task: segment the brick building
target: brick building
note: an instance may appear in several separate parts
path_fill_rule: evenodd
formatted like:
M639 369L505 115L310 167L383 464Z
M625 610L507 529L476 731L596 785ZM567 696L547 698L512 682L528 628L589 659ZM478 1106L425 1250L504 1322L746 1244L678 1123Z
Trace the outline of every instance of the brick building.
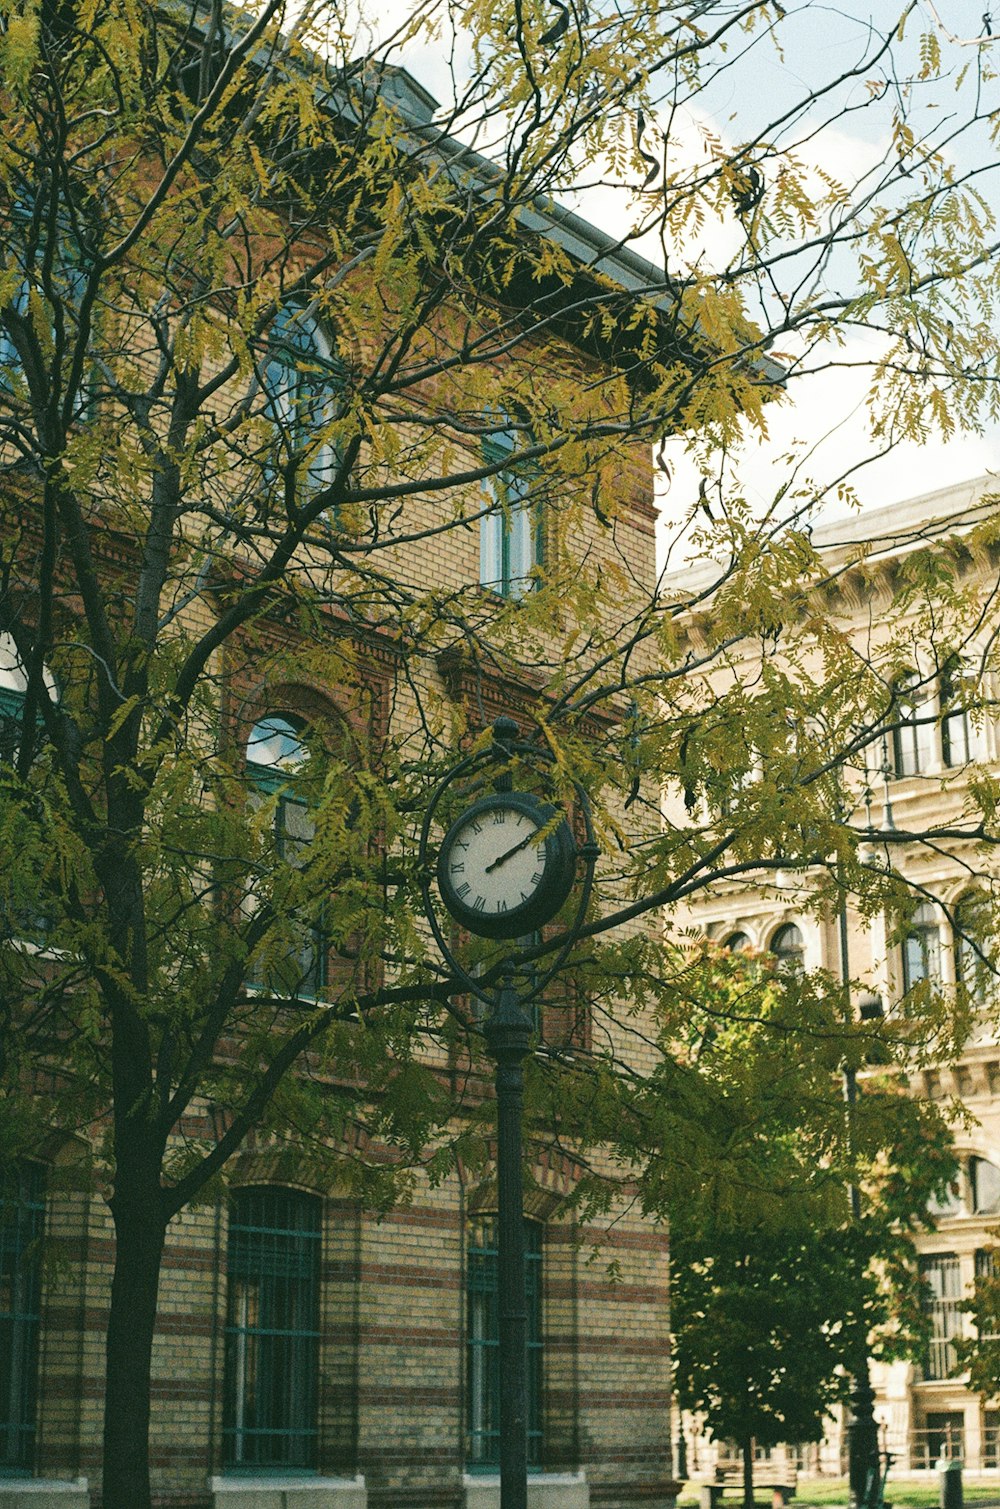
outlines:
M165 1509L404 1509L485 1509L497 1503L496 1244L490 1181L462 1170L436 1182L418 1170L407 1202L373 1213L299 1144L252 1134L230 1164L225 1189L216 1184L169 1222L153 1351L151 1455L155 1502ZM533 1141L528 1215L532 1505L563 1509L672 1505L666 1233L630 1210L626 1192L607 1217L582 1227L568 1202L579 1174L572 1152ZM276 854L292 862L313 836L307 801L289 788L314 723L335 731L326 754L349 760L351 746L405 746L429 707L457 740L506 711L529 721L557 675L467 654L461 634L434 633L427 650L401 648L396 626L317 608L307 638L287 606L261 616L217 680L219 707L200 711L205 727L217 716L230 748L243 752L247 787L273 808ZM100 1503L104 1346L115 1241L105 1187L87 1177L88 1129L52 1137L21 1163L0 1231L0 1506L79 1509ZM567 537L522 470L496 471L491 506L469 485L469 526L442 528L455 504L415 493L406 519L419 544L401 543L386 556L388 577L419 593L478 590L486 612L514 610L559 562L623 562L637 600L654 584L654 516L649 442L637 438L617 468L612 528L591 514ZM327 417L335 338L322 321L292 301L273 327L261 366L267 421L293 444ZM582 221L551 206L533 212L531 234L600 276L613 295L663 284L663 274ZM247 987L322 1002L341 968L317 924L253 963ZM571 327L561 340L545 335L528 352L540 375L597 380L610 364L589 339L574 346ZM24 737L27 673L13 636L0 638L0 699L6 760L14 759ZM240 557L213 562L208 586L176 609L185 626L208 630L240 568ZM176 1146L222 1138L231 1107L204 1097L193 1100ZM51 953L43 924L21 914L6 947L36 958L43 979ZM428 96L403 74L392 75L392 89L417 123L429 119ZM334 442L313 448L305 470L305 489L321 488L337 462ZM109 535L100 569L130 588L129 550ZM22 350L6 332L0 350L16 403ZM510 432L495 424L487 452L502 461ZM14 482L7 507L27 512L31 495ZM333 676L314 651L335 647ZM62 695L58 666L45 683ZM600 736L618 738L612 715Z

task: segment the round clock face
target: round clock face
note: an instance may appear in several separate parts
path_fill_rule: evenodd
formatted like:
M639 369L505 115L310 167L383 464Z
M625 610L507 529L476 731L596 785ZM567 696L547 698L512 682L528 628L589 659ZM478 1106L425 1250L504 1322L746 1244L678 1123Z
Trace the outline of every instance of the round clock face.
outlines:
M482 798L455 822L443 841L438 860L438 881L444 903L453 916L474 933L487 937L512 938L531 932L555 915L569 894L574 878L575 844L565 819L551 827L556 810L526 794L513 792Z

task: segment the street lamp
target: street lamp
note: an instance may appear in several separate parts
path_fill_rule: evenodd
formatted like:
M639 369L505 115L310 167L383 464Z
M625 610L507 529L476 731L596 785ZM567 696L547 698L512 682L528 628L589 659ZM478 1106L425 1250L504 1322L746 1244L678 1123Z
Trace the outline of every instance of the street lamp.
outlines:
M876 1509L881 1499L878 1429L874 1414L874 1392L871 1386L866 1338L862 1332L853 1373L850 1399L851 1411L847 1426L850 1509ZM846 892L841 889L838 914L841 974L846 1014L850 1014L850 977ZM850 1139L852 1110L857 1097L856 1069L846 1062L843 1069L844 1096ZM884 1015L880 997L869 995L858 1002L861 1020L878 1020ZM851 1220L857 1224L861 1218L861 1199L859 1186L852 1180L848 1186Z
M584 840L580 846L563 809L529 791L514 791L512 769L516 764L530 774L533 785L550 786L554 758L550 751L524 739L514 721L504 716L495 721L490 745L457 762L443 777L428 803L420 838L420 872L425 914L441 955L462 986L489 1008L483 1030L488 1052L494 1062L497 1115L498 1315L500 1379L500 1509L527 1509L527 1335L522 1174L523 1061L529 1050L533 1022L527 1010L563 966L580 934L589 902L598 853L587 796L580 784L572 782ZM439 923L431 890L435 877L441 902L462 928L475 935L511 945L505 955L484 976L474 976L456 956ZM526 976L522 954L536 932L559 913L573 891L581 862L584 873L577 908L551 964ZM431 830L446 797L462 803L431 860Z

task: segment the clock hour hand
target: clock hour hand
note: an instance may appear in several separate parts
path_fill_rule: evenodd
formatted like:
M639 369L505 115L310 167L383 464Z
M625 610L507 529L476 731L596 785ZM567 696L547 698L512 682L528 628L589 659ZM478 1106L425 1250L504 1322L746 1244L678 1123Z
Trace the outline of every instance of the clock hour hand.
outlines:
M512 857L530 845L538 842L539 835L537 828L528 835L499 856L492 862L485 867L485 873L490 874Z

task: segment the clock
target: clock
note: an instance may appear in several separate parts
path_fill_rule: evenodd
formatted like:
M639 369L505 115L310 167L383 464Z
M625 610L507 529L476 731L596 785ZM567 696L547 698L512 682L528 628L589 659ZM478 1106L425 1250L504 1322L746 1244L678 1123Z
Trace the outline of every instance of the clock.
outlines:
M558 912L571 891L575 879L576 845L568 821L552 806L527 793L501 792L479 799L453 823L441 845L436 866L441 899L453 917L471 932L487 938L505 939L523 936L540 928Z

